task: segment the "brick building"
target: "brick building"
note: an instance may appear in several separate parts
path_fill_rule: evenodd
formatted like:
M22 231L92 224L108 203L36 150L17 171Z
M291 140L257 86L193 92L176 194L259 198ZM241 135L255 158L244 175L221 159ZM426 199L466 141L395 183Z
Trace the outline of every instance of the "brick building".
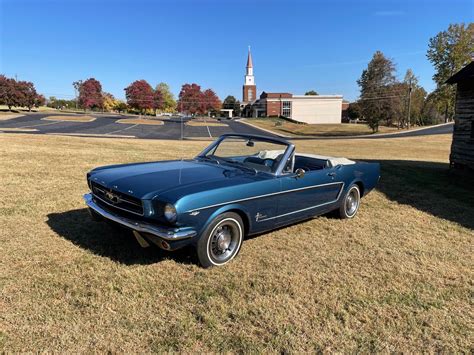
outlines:
M253 63L251 53L249 48L246 70L245 81L243 86L242 117L285 117L296 121L313 124L322 123L341 123L343 102L342 95L294 95L290 93L272 93L263 91L259 98L256 97L256 85L253 70Z

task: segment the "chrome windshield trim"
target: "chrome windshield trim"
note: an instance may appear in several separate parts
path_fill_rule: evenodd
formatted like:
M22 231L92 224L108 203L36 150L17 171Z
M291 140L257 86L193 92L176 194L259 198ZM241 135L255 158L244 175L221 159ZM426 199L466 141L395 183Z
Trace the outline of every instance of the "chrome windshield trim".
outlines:
M333 183L328 183L309 186L290 190L282 191L261 195L240 199L225 202L206 206L188 210L184 213L190 213L192 212L210 208L217 207L229 204L240 202L257 199L271 196L289 193L299 191L316 188L340 184L342 185L337 198L334 202L338 200L342 191L344 187L344 182L331 182Z
M244 138L259 140L273 143L282 145L286 145L285 153L279 163L279 165L275 171L275 173L271 173L272 175L277 176L282 175L283 170L286 163L293 153L295 149L294 144L280 138L276 138L257 135L235 134L224 134L212 143L201 152L195 158L203 157L218 146L224 139L229 138Z
M93 195L89 193L84 195L83 197L87 206L105 218L113 221L136 231L150 234L166 240L172 241L185 239L193 237L197 235L196 230L185 228L180 229L178 228L169 228L152 225L152 224L140 221L135 221L131 219L120 216L105 210L93 201Z

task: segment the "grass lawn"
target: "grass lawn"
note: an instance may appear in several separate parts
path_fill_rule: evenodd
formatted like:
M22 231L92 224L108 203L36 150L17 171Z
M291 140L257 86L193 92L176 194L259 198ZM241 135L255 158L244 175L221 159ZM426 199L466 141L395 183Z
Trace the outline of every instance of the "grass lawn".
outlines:
M247 119L247 122L259 127L273 131L280 134L290 136L294 135L303 136L319 136L323 137L338 136L351 136L373 134L372 130L365 124L350 124L346 123L340 124L299 124L290 122L285 120L270 118L264 119ZM400 131L395 127L391 127L379 126L379 133L390 133ZM277 125L278 123L282 125Z
M95 120L96 118L92 116L84 115L54 115L52 116L48 116L44 118L42 118L42 120L53 121L62 121L81 122L91 122Z
M321 217L246 240L238 257L225 267L205 270L197 266L190 250L168 253L155 249L141 249L130 234L90 221L81 196L88 191L84 176L88 170L99 165L150 160L191 157L208 143L197 141L164 141L86 138L17 134L0 134L0 293L0 350L6 352L45 351L68 352L145 352L169 350L250 352L262 351L283 352L375 352L472 352L474 342L472 297L474 274L473 249L474 217L472 184L460 184L446 172L451 136L441 135L431 137L340 141L297 141L297 148L301 151L382 161L382 178L377 189L364 198L356 219L343 221L330 217Z
M128 124L132 124L151 125L162 125L164 124L163 121L154 119L134 118L128 118L124 119L120 119L115 122L117 123Z
M208 126L212 127L223 126L227 126L227 124L225 124L213 119L195 119L187 122L186 125L191 126L201 126L205 127Z
M23 114L7 112L4 112L0 111L0 121L4 121L20 117L24 116Z
M4 105L0 105L0 114L5 113L9 114L7 113L23 112L28 112L28 108L26 107L12 107L12 111L8 111L8 106ZM58 110L45 106L42 106L38 107L32 108L32 112L54 111L56 111Z

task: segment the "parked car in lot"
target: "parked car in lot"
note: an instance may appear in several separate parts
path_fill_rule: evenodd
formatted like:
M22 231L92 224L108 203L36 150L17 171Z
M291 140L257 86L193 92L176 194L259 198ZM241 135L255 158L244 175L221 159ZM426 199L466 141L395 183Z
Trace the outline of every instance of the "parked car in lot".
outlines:
M361 198L371 191L380 179L379 163L358 162L347 159L300 153L296 152L294 144L282 139L250 135L228 134L219 138L193 159L139 163L101 167L94 169L87 174L87 181L91 191L84 198L94 220L108 219L131 229L140 245L146 247L153 243L166 250L173 250L189 245L195 246L199 261L204 267L219 266L227 263L238 254L245 236L268 231L292 223L335 210L341 218L353 218L358 211Z

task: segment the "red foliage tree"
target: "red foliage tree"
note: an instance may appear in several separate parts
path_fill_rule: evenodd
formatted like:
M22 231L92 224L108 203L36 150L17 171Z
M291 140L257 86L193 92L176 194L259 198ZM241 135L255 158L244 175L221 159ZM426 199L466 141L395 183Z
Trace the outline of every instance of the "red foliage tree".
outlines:
M27 107L30 112L31 108L35 106L38 95L34 86L35 85L31 82L24 81L20 81L16 83L17 90L16 91L18 95L18 101L19 105Z
M192 84L184 84L181 89L178 100L177 105L178 110L182 112L186 112L192 114L201 114L205 112L205 106L203 102L203 94L199 85L194 83Z
M153 88L151 86L146 80L137 80L124 89L125 90L127 102L129 106L135 109L139 110L143 112L147 109L151 109L155 107L154 94Z
M97 108L102 107L103 104L102 87L99 81L93 78L90 78L81 83L79 87L79 104L84 110L93 108Z
M35 107L37 107L44 106L46 104L46 100L44 96L40 94L38 94L35 99L35 105L34 103Z
M13 106L20 106L20 100L21 96L18 90L15 80L8 78L3 75L0 75L0 104L7 105L10 111Z
M206 112L210 112L214 111L215 112L220 110L222 104L220 100L213 90L212 89L208 89L203 92L203 102L205 106L205 110Z

